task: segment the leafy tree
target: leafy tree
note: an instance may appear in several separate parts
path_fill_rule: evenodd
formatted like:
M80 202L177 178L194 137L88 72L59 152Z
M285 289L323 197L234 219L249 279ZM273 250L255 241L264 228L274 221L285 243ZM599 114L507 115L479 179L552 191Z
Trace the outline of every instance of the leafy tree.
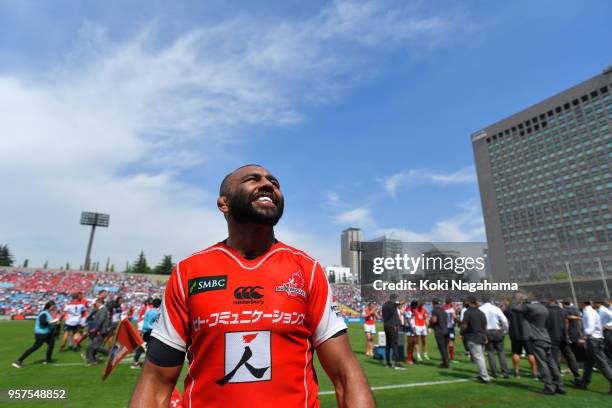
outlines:
M153 269L153 273L157 274L170 275L174 266L171 255L164 255L163 258L159 264Z
M67 270L67 271L71 269L71 266L69 262L67 262L65 266L65 270Z
M0 245L0 266L12 266L14 262L14 259L7 244L3 245Z
M553 280L558 281L562 281L567 280L569 279L569 275L565 272L559 271L561 272L555 272L552 276Z
M111 264L109 270L109 272L115 272L115 268L114 264Z
M144 250L143 252L142 250L137 259L133 265L131 269L131 273L144 274L152 273L151 272L151 270L147 263L145 255L144 254Z
M48 267L48 261L45 261L43 267L43 269L47 269Z
M29 263L29 259L25 259L23 265L24 268L28 268Z

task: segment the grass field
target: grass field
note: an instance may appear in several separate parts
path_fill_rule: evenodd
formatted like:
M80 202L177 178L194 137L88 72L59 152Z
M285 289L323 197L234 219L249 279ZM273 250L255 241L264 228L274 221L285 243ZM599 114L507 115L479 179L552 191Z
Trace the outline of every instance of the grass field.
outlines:
M608 395L608 384L600 374L595 373L589 391L575 390L569 383L571 375L564 376L569 395L548 397L535 393L542 388L541 383L525 376L519 379L497 379L487 386L472 381L476 374L475 368L463 355L463 346L458 346L457 355L460 362L448 370L438 368L439 358L433 339L429 345L429 353L432 358L429 362L408 367L404 372L387 369L381 362L365 357L362 325L351 325L349 333L355 353L366 373L379 407L428 407L458 408L463 407L499 407L510 405L514 408L555 407L612 407L612 396ZM0 388L64 388L68 390L68 399L62 402L14 402L0 401L0 406L14 406L19 408L48 406L77 407L125 407L141 371L130 369L129 364L120 364L105 382L100 381L104 365L86 367L77 352L54 353L55 365L42 365L46 344L26 360L22 369L14 369L10 365L33 340L33 321L16 322L0 322ZM335 407L336 403L331 384L317 363L320 382L320 399L322 407ZM527 361L521 361L523 371L528 372ZM422 383L445 381L450 383L429 385ZM184 368L179 387L182 392L182 381L186 372Z

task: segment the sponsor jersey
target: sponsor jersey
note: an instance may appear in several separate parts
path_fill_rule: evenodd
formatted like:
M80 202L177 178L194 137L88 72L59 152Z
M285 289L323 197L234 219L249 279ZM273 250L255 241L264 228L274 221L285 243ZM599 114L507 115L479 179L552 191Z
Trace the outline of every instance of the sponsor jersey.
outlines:
M373 308L366 307L364 310L363 314L365 319L364 323L368 325L372 325L375 324L375 312Z
M456 313L453 307L449 305L444 305L443 309L447 314L447 327L450 329L454 328L454 325L456 317Z
M152 336L178 350L187 352L189 371L184 381L183 407L204 407L247 406L253 408L277 405L291 407L318 407L318 384L313 365L313 354L316 347L346 327L333 300L331 289L320 265L306 254L277 241L266 253L249 261L221 242L179 262L170 276L162 303L160 316L153 329Z
M426 311L425 307L421 306L422 307L417 307L413 312L414 316L415 326L426 326Z
M409 308L406 308L403 315L404 315L404 330L408 336L413 336L414 334L414 326L415 324L414 319L414 315L413 311Z
M64 306L64 311L66 316L65 325L75 326L80 325L82 317L86 309L85 305L79 300L73 300Z

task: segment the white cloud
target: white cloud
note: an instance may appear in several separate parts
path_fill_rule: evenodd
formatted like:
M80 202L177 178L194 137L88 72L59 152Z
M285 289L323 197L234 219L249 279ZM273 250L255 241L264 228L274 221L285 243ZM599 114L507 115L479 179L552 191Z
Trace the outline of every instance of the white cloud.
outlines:
M449 16L425 16L412 7L390 7L384 3L345 1L334 1L312 17L297 21L260 21L242 16L163 40L153 24L125 42L115 43L107 38L102 28L86 23L72 52L50 72L38 75L0 71L0 183L5 187L0 206L0 242L8 242L19 260L28 257L34 266L48 259L53 267L69 261L77 266L82 260L88 232L78 224L80 210L91 210L111 213L111 228L98 231L94 248L94 261L108 254L119 268L143 249L153 263L167 252L179 257L225 237L225 225L214 204L214 193L183 183L176 171L206 162L221 151L226 143L244 143L239 131L253 125L288 126L301 122L303 104L328 103L345 94L380 58L370 61L366 50L400 48L414 52L433 47L461 26ZM302 243L331 257L317 239L285 229L297 247ZM339 216L339 221L368 223L369 209L357 209Z
M480 208L478 204L475 200L471 200L458 206L463 210L451 217L436 222L430 231L422 232L418 232L406 229L396 228L381 228L375 233L378 235L383 235L409 242L482 242L486 241L484 226Z
M382 181L384 188L394 198L399 187L409 187L426 184L445 185L455 184L474 183L476 180L475 170L473 166L469 166L450 173L445 173L427 169L414 169L398 172L387 178Z
M374 225L374 221L370 209L365 207L361 207L342 212L334 217L334 222L337 224L341 224L354 226L359 227L366 227Z

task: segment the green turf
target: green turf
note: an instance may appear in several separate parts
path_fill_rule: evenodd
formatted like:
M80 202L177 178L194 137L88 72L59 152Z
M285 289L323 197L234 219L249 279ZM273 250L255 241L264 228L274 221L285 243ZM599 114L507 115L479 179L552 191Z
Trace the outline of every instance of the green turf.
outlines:
M68 390L68 399L60 403L44 402L30 402L10 403L0 400L0 406L31 407L51 406L74 407L122 407L126 405L139 375L139 370L131 370L128 363L119 365L105 382L101 381L102 366L87 367L83 365L67 366L42 365L46 344L26 360L22 369L14 369L10 365L33 340L33 321L18 322L0 322L0 388L64 388ZM569 383L571 376L564 377L569 395L548 397L535 394L542 387L541 383L524 376L520 379L496 379L489 386L472 382L374 391L378 406L387 408L394 407L445 407L449 408L468 407L500 407L509 405L514 408L555 407L612 407L612 396L607 394L608 384L599 373L594 373L593 382L588 391L573 389ZM474 367L463 355L463 348L458 346L457 355L460 362L448 370L438 368L439 357L432 337L429 346L429 354L433 359L425 364L410 366L404 371L387 370L381 362L365 357L362 325L351 325L349 333L356 355L365 371L372 387L397 384L403 384L473 378L477 374ZM83 363L78 353L70 352L60 353L56 350L54 357L58 363ZM321 391L333 390L331 384L317 362ZM322 407L336 407L334 395L320 395ZM522 368L526 373L529 365L522 359ZM182 381L187 369L184 369L178 389L182 390Z

